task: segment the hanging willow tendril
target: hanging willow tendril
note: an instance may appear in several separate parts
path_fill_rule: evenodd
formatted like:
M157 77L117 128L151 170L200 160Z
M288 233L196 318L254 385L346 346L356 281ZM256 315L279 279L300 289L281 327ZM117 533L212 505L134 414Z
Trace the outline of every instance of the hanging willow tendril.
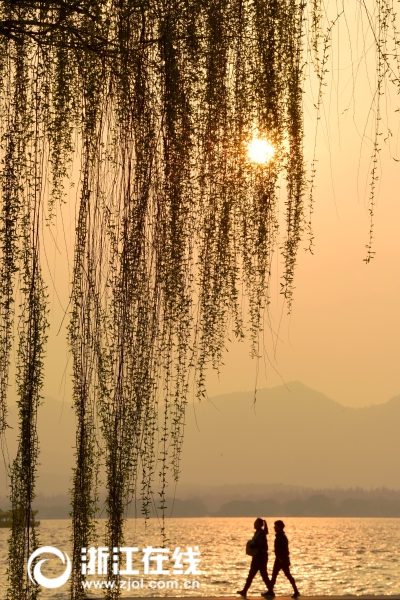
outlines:
M2 290L2 308L3 316L1 345L2 375L2 430L5 428L4 411L12 328L14 274L19 268L19 303L17 365L16 381L18 397L17 402L19 414L19 441L17 454L10 468L11 484L12 527L9 543L8 598L36 598L40 589L33 589L26 573L26 562L37 543L32 504L35 494L36 467L39 447L36 426L43 375L44 346L46 339L46 296L40 268L40 226L43 185L42 170L44 150L43 139L43 91L42 64L40 60L29 56L29 45L22 39L8 50L7 60L14 63L14 70L10 70L4 84L5 88L10 90L10 102L4 114L8 126L3 137L4 161L3 177L2 250L2 283L6 285Z
M318 84L318 119L333 20L325 28L323 0L180 0L130 1L1 0L0 5L0 101L2 201L0 219L0 436L7 428L7 394L15 312L18 317L17 383L20 429L18 453L10 468L13 523L9 547L8 598L18 600L36 598L39 590L27 579L25 563L38 542L31 515L39 444L36 429L46 335L46 292L40 268L42 226L51 220L65 200L64 185L78 156L80 163L69 335L73 364L73 402L76 413L76 461L71 492L73 563L71 599L85 598L81 570L81 548L94 544L100 465L105 469L107 527L105 544L111 549L122 547L127 506L139 496L145 518L155 506L165 518L167 481L178 479L188 391L194 377L199 398L204 397L207 367L219 368L228 333L233 330L238 339L249 333L253 356L258 356L258 338L266 308L274 252L279 252L284 268L281 290L290 311L297 252L305 228L310 232L316 157L311 166L310 216L305 217L304 199L307 183L303 152L303 89L308 34ZM398 86L399 56L395 13L390 0L371 0L376 13L365 11L377 45L376 133L371 178L371 220L373 216L379 146L379 100L387 80ZM286 177L285 227L278 228L278 183ZM249 148L254 142L269 150L268 158L251 159ZM119 585L107 591L107 598L119 597ZM118 585L119 576L111 571L107 577ZM243 297L248 305L248 319L243 315ZM367 260L372 256L372 226Z

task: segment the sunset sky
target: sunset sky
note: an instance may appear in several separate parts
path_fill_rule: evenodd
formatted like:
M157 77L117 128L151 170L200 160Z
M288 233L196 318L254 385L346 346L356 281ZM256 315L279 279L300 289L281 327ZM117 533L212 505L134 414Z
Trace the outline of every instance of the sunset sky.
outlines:
M298 380L345 405L360 406L384 402L400 392L400 381L398 368L400 339L400 247L399 240L400 210L399 193L400 149L398 145L398 97L389 91L382 99L381 146L374 225L374 258L368 266L364 261L369 231L368 205L370 160L374 128L372 100L376 82L374 51L371 35L364 35L359 16L347 9L347 22L342 15L333 29L333 38L317 143L317 172L313 220L314 256L300 250L295 278L295 289L292 315L288 317L279 289L281 259L276 255L271 286L270 331L267 318L263 339L265 354L258 366L257 387L275 386L287 381ZM75 187L70 189L68 201L51 232L56 244L47 236L45 241L48 264L54 284L50 283L51 319L45 388L45 395L69 400L71 390L65 336L66 318L57 336L63 315L68 306L68 285L71 279L72 252L74 236ZM228 392L253 389L256 383L257 363L249 358L249 346L246 342L230 344L219 378L214 372L208 375L208 392L210 396ZM305 152L308 169L312 160L316 120L315 99L315 77L313 87L305 84ZM337 13L332 4L331 19ZM281 211L285 210L282 190ZM387 137L387 127L391 129L392 137Z
M399 360L400 350L400 245L399 241L400 209L399 194L400 162L398 97L389 91L383 96L378 180L374 221L374 258L368 265L364 262L369 233L369 186L374 127L374 107L372 103L376 80L371 36L363 38L357 17L352 23L348 12L348 23L341 17L334 29L317 143L317 169L313 220L314 254L302 251L308 241L302 242L298 257L292 313L289 317L279 291L282 272L281 259L276 251L271 284L271 301L266 314L264 333L260 336L262 357L259 361L251 360L249 341L229 343L220 374L209 372L207 383L208 396L279 386L283 383L298 381L345 406L360 407L384 403L400 393ZM68 189L65 205L45 234L43 245L45 254L44 269L49 292L50 324L43 395L48 399L63 401L63 407L54 409L54 422L62 427L61 412L69 412L72 404L71 365L66 340L66 329L69 317L69 286L72 278L73 250L75 231L76 185ZM312 161L316 120L316 88L315 84L304 86L305 128L305 155L308 169ZM72 465L74 437L73 424L64 442L68 456L64 459ZM359 485L394 485L395 479L363 479L360 474ZM11 421L16 424L15 389L10 390L10 404L13 415ZM42 469L51 458L45 442L43 446ZM190 443L187 447L187 472L192 471ZM39 430L46 434L47 423L43 422L39 411ZM282 181L280 212L284 211L284 181ZM207 424L203 422L202 435L207 436ZM7 436L18 435L15 427ZM309 485L317 485L316 480L309 479ZM48 447L55 443L49 438ZM283 226L280 241L284 239Z
M274 335L265 329L265 347L270 361L260 362L258 387L277 385L284 381L299 380L345 405L360 406L383 402L400 393L400 381L398 365L400 353L400 245L399 241L400 209L399 193L400 165L398 98L389 88L382 97L379 174L374 222L374 244L375 258L367 265L364 261L369 229L368 207L374 113L372 102L376 81L374 54L370 33L365 37L358 13L352 16L347 8L347 21L341 17L333 29L333 37L317 143L317 169L313 226L315 247L313 256L304 252L299 253L292 315L289 319L284 308L282 317L282 300L278 293L278 268L274 271L270 310L274 334L279 331L279 340L274 354ZM231 346L219 379L213 375L209 379L209 395L253 388L255 383L255 366L248 357L246 344ZM312 159L316 118L315 93L306 84L304 93L306 120L305 154L309 165Z
M400 0L291 0L235 2L100 3L81 7L79 0L65 12L64 4L11 6L5 30L1 138L3 208L0 217L2 248L1 352L0 585L7 597L80 597L104 589L107 598L126 594L203 597L246 596L254 573L261 575L269 598L293 588L293 596L395 594L399 600L400 522L400 31ZM258 576L250 593L251 600L262 583Z

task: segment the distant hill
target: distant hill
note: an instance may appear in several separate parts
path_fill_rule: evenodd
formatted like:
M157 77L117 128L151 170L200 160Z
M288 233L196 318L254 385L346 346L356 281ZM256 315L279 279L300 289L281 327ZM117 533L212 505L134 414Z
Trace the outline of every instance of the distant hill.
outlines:
M75 430L75 416L73 410L67 401L62 402L47 396L38 410L38 433L40 450L37 483L37 492L47 494L66 494L71 486L70 479L74 462ZM16 406L12 406L8 420L10 427L6 434L9 460L11 461L16 452L17 446L18 423ZM0 459L0 496L6 496L6 485L3 461Z
M226 495L217 502L206 502L209 511L214 512L223 504L235 499L260 500L270 497L268 484L280 484L312 488L357 487L372 488L383 487L400 489L400 438L398 431L400 420L400 395L386 403L363 408L347 408L298 382L284 386L259 390L254 405L252 392L236 393L217 397L199 404L188 404L180 480L176 494L178 498L205 497L199 488L228 485ZM39 410L38 421L40 449L37 492L44 494L67 494L70 487L71 470L74 464L75 420L73 411L68 404L47 397ZM13 428L7 435L10 458L16 452L17 416L15 408L9 419ZM6 496L4 469L0 466L0 496ZM247 485L247 494L234 492L235 485L245 490ZM190 512L192 508L182 506L180 510ZM198 512L204 512L203 508L197 507Z
M228 394L188 406L181 471L181 484L205 485L281 483L314 488L331 487L379 487L400 488L400 438L398 431L400 420L400 395L385 403L362 408L345 407L296 381L283 386L259 390L254 405L252 392Z
M393 499L382 497L368 498L360 491L358 497L349 497L339 500L328 494L313 494L306 498L297 498L287 501L281 501L270 498L256 501L233 500L222 505L212 516L231 517L255 517L255 515L293 517L298 516L317 517L400 517L400 493Z

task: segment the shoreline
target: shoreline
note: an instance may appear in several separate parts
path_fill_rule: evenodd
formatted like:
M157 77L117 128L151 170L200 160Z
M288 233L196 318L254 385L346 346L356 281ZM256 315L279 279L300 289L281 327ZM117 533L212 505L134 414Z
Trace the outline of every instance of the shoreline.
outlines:
M369 595L371 594L363 595L348 594L346 595L322 595L304 596L302 595L298 598L310 600L348 600L353 598L357 599L370 600L386 599L395 600L400 600L400 594L394 595ZM155 597L157 596L137 597L139 596L129 597L121 596L121 600L148 600L151 598L158 600L169 598L184 598L192 600L237 600L238 596L213 596L207 597L169 596ZM292 599L291 595L276 595L274 600L290 600ZM260 599L260 595L252 595L246 597L250 599L256 598Z

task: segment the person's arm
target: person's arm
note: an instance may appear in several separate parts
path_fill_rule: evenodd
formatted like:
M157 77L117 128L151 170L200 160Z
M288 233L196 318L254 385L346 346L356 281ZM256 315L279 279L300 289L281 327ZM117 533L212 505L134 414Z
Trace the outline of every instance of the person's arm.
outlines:
M254 534L252 542L253 542L253 547L258 548L260 545L260 540L259 531L256 531Z
M275 546L276 558L281 562L287 562L287 561L289 557L288 540L286 536L282 535L277 537Z
M258 530L254 535L252 542L253 542L253 547L259 549L263 549L265 545L265 535L263 530Z

